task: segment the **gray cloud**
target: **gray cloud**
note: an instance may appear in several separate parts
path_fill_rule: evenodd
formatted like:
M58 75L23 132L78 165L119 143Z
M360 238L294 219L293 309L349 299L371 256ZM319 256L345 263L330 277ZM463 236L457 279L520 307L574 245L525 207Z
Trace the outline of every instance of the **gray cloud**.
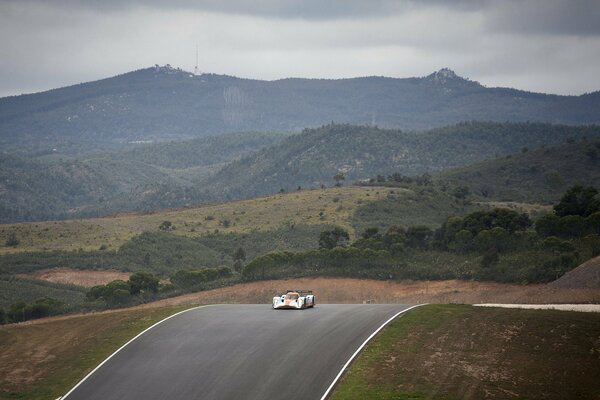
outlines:
M460 74L490 86L509 86L535 91L576 94L600 89L596 71L600 65L600 32L595 21L600 20L600 2L547 0L513 1L384 1L350 0L344 2L267 0L257 1L199 1L175 0L171 2L147 1L92 1L56 0L51 3L33 0L0 1L0 96L42 90L105 77L152 65L168 63L189 70L193 68L196 42L201 48L200 68L204 71L263 79L274 79L292 76L333 78L373 75L401 77L426 75L442 67L451 67Z

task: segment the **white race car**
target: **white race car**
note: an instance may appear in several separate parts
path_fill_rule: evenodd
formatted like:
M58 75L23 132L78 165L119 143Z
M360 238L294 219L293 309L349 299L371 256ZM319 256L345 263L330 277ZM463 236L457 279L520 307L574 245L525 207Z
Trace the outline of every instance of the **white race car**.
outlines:
M285 295L275 296L273 299L273 309L303 309L305 308L314 307L316 302L315 297L312 293L312 291L304 290L288 290Z

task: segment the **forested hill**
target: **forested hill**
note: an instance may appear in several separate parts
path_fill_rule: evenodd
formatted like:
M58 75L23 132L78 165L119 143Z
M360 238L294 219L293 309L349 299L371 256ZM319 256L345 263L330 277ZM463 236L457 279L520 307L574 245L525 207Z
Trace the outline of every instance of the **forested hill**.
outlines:
M125 211L150 211L164 208L266 195L282 190L289 191L335 184L334 175L342 173L346 185L381 174L419 175L467 165L479 161L521 152L525 147L530 151L548 145L600 137L600 126L574 126L524 123L480 123L470 122L423 132L406 132L373 127L335 124L306 130L299 134L287 135L252 133L223 135L186 141L141 146L133 150L74 159L34 158L0 155L0 222L69 218L105 215ZM552 159L539 167L539 174L551 173ZM485 182L489 185L503 185L498 179L491 177ZM528 158L514 168L525 169L530 168ZM464 179L455 178L457 185L464 185Z
M331 122L408 129L428 129L467 120L506 121L540 121L569 124L600 123L600 92L577 96L548 95L503 88L488 88L443 69L425 77L400 79L381 77L370 77L334 80L318 79L285 79L273 81L262 81L210 74L196 76L178 69L157 66L102 80L34 94L0 98L0 147L5 151L39 155L44 153L79 154L93 151L122 149L132 142L178 140L237 131L299 131L306 127L315 127Z
M558 201L567 189L577 184L588 186L600 187L600 138L576 141L572 140L568 143L552 146L548 146L535 150L523 149L521 153L492 160L488 160L467 166L447 171L441 174L438 179L455 186L466 186L474 196L483 199L550 203Z
M230 163L205 182L205 186L212 188L211 193L221 199L231 199L273 193L279 190L294 190L298 187L317 187L321 184L332 185L334 175L342 171L347 182L371 178L377 174L398 172L404 175L419 175L467 165L475 162L519 152L525 148L534 149L546 145L600 136L600 126L578 127L559 125L524 123L481 123L474 122L459 124L423 132L406 132L365 126L329 125L316 129L307 129L303 133L291 136L276 145Z

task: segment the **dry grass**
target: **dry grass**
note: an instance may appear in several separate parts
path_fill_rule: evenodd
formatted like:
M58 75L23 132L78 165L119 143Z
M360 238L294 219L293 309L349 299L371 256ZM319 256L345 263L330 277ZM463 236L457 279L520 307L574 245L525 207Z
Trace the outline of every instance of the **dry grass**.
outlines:
M245 283L233 286L184 295L144 305L141 307L150 307L170 305L229 303L270 303L273 296L288 289L302 289L313 290L319 303L409 303L413 304L432 303L455 303L459 304L494 303L554 304L561 303L600 303L600 289L555 289L542 285L516 285L488 282L450 280L444 281L410 281L400 282L339 278L312 277L306 278Z
M392 322L365 350L337 388L332 398L341 400L360 399L485 399L600 399L600 314L544 310L517 310L450 305L435 305L418 308Z
M137 333L159 320L181 309L172 307L149 310L125 310L79 316L72 316L68 318L49 318L33 324L19 324L0 327L0 399L54 399L63 394L100 362Z
M94 219L41 222L0 225L0 254L12 252L62 250L97 250L103 243L112 249L116 249L130 238L145 231L157 230L159 225L166 220L171 221L176 227L174 233L191 237L201 236L213 232L217 229L221 232L248 232L255 229L264 230L272 230L285 225L298 224L334 224L344 227L354 234L350 221L350 217L361 203L382 198L389 192L383 188L343 187L316 190L308 190L252 199L180 209L164 210L146 214L134 213ZM16 234L21 243L15 247L8 247L3 245L11 231ZM226 219L231 223L228 228L222 224Z
M523 212L527 213L531 215L542 214L548 213L552 211L552 206L543 204L533 203L512 202L512 201L507 202L495 201L490 202L481 202L477 204L486 205L495 208L506 208L514 210L519 212Z
M127 272L112 271L79 270L67 268L57 268L55 269L41 270L34 273L16 275L19 277L31 279L35 279L63 284L71 284L86 287L105 284L115 280L128 280L131 274Z

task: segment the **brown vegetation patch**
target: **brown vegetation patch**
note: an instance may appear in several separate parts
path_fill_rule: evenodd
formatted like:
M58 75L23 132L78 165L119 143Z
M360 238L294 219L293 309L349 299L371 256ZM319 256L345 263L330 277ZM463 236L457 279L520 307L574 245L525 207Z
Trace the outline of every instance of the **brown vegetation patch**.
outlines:
M55 283L70 284L87 287L105 284L115 280L128 280L131 274L130 272L114 271L77 270L76 269L62 268L57 268L55 269L51 269L36 271L35 273L18 275L21 277L42 280Z
M600 303L600 289L554 289L541 284L533 285L520 285L484 282L452 280L440 281L406 281L402 282L319 277L254 282L189 294L159 301L144 306L190 304L239 303L261 303L270 304L273 296L288 289L300 289L313 290L317 298L317 303L454 303L464 304L485 303L520 303L533 304L556 303Z

